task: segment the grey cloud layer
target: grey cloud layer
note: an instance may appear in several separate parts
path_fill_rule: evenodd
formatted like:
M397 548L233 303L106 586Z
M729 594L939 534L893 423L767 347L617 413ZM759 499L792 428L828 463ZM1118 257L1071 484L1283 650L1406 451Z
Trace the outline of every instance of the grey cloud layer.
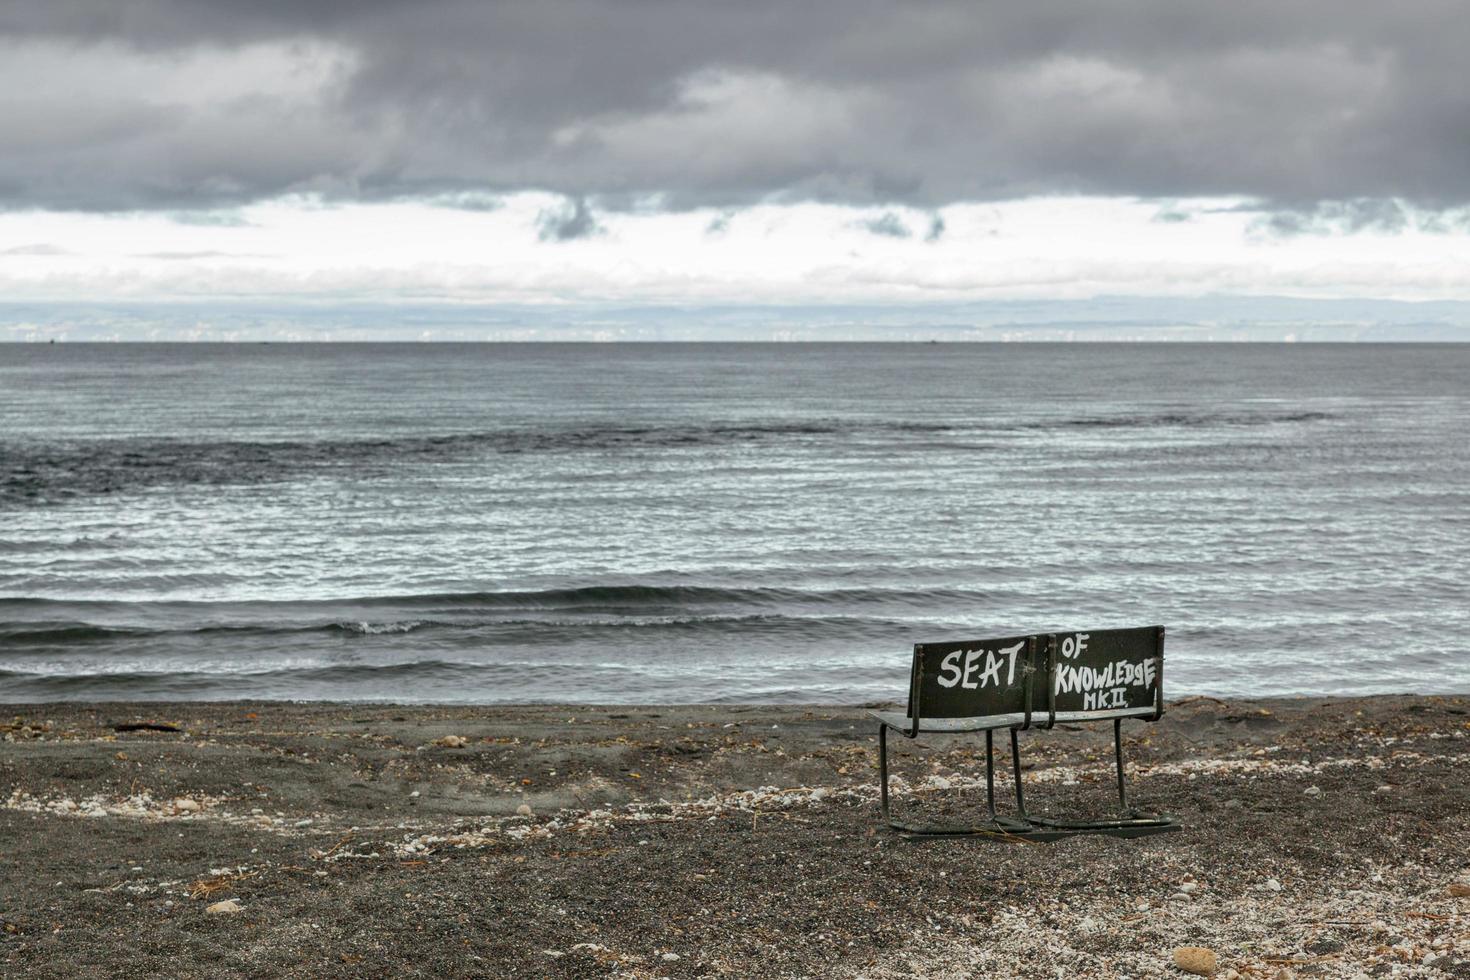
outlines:
M936 206L950 201L1073 192L1151 196L1245 195L1301 210L1322 201L1399 198L1431 209L1470 201L1470 87L1461 83L1466 21L1457 3L1322 2L1199 4L1035 0L1024 4L802 2L461 2L457 0L251 0L20 0L0 8L0 40L10 52L30 52L33 77L0 98L0 200L8 204L93 208L190 207L237 202L299 189L366 197L542 188L615 201L656 194L667 206L730 205L773 196ZM259 90L193 100L146 89L112 90L107 76L121 57L166 66L186 56L231 66L231 54L259 45L296 45L297 58L341 57L341 65L299 91L262 74Z

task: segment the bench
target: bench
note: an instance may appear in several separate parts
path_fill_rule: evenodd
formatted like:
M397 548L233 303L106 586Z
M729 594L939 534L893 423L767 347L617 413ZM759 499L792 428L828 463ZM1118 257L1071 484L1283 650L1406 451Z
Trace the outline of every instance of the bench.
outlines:
M980 640L917 644L914 649L905 711L873 712L879 723L880 800L884 820L906 837L966 836L1017 837L1041 841L1089 833L1135 837L1181 829L1172 817L1130 808L1125 784L1121 736L1123 718L1157 721L1164 711L1162 684L1164 626L1038 634ZM1098 819L1056 820L1029 814L1025 808L1017 732L1029 729L1049 729L1059 722L1082 723L1112 720L1120 812ZM959 826L919 825L894 819L890 810L887 735L890 729L912 740L923 734L985 733L988 819L980 824ZM1009 729L1016 802L1015 816L998 815L995 806L993 735L999 729Z

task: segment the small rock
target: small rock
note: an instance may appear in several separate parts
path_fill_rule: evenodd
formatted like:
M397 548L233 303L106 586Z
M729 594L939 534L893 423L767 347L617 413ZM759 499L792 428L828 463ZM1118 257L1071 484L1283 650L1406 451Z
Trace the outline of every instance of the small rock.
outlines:
M556 959L563 957L565 955L562 951L549 949L543 950L543 954L551 958Z
M179 798L174 801L174 808L181 813L193 813L200 811L200 805L197 801L187 798Z
M1322 792L1321 788L1315 785L1313 785L1304 790L1304 795L1313 797L1320 796Z
M1264 884L1265 889L1272 892L1279 892L1283 889L1281 884L1276 878L1269 878Z
M1186 946L1177 948L1173 952L1173 961L1175 966L1186 973L1202 976L1213 976L1217 968L1217 957L1214 951L1206 947Z
M236 899L226 899L212 904L206 907L205 912L209 914L236 914L243 910L239 903Z
M1190 896L1197 891L1200 887L1198 883L1193 881L1184 881L1179 887L1179 891Z
M1447 892L1450 897L1461 898L1470 898L1470 883L1462 882L1455 882L1448 885Z
M533 809L527 804L522 804L516 808L516 814L519 816L529 817L533 815Z
M451 748L460 748L465 747L468 743L468 739L462 736L454 735L448 735L437 739L433 740L432 744L440 747Z
M1381 785L1374 790L1374 795L1387 795L1393 793L1394 787L1386 784L1385 785Z
M1186 902L1190 901L1190 895L1182 891L1170 894L1170 900L1173 901Z
M663 954L662 955L662 959L667 962L675 962L680 960L681 958L679 954L672 952L668 952Z

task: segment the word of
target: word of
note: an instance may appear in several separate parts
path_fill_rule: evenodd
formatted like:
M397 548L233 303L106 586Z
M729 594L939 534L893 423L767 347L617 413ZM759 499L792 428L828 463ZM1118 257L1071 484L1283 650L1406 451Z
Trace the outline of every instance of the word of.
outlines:
M1086 649L1090 634L1086 633L1080 633L1063 639L1061 647L1062 656L1069 659L1074 659L1081 655Z
M991 651L980 649L952 652L941 659L941 670L936 682L942 687L951 688L958 686L968 689L982 688L990 685L1001 686L1000 674L1003 665L1006 669L1005 686L1013 685L1015 678L1016 655L1026 646L1024 640L1010 646ZM980 659L983 655L984 659L983 668Z

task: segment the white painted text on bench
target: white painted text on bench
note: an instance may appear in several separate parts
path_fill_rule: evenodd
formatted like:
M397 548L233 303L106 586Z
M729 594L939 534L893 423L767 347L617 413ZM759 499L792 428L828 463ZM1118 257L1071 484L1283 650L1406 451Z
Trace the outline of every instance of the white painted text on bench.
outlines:
M1083 710L1103 710L1128 707L1127 689L1131 686L1138 686L1148 690L1153 688L1156 675L1156 661L1151 658L1136 662L1120 659L1099 667L1068 664L1058 665L1055 681L1055 694L1078 692L1083 694ZM1078 640L1070 646L1078 652L1085 648L1086 634L1079 634ZM1068 645L1064 640L1062 652L1067 653Z
M1017 654L1026 646L1024 640L1010 646L991 651L980 649L953 651L941 660L941 667L937 682L941 687L950 688L959 687L973 689L1003 685L1000 679L1003 666L1006 677L1004 687L1014 684Z

